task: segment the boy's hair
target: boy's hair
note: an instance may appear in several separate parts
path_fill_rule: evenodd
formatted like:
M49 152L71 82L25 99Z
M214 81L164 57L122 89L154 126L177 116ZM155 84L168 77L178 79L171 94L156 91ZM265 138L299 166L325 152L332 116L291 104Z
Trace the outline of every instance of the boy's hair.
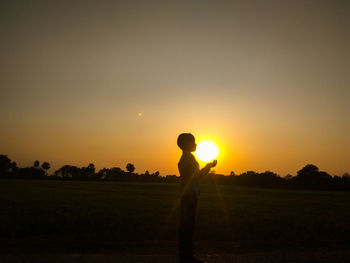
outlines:
M177 141L177 145L183 150L187 150L191 144L195 142L195 137L190 133L183 133L179 135Z

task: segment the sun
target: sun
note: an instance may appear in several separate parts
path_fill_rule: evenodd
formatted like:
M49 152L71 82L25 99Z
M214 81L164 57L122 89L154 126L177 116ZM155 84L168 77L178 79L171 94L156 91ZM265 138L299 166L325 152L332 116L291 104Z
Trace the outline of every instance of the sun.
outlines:
M212 161L213 160L218 156L219 152L219 148L214 142L210 141L206 140L208 141L202 141L198 143L197 148L195 152L196 157L200 160L206 162Z

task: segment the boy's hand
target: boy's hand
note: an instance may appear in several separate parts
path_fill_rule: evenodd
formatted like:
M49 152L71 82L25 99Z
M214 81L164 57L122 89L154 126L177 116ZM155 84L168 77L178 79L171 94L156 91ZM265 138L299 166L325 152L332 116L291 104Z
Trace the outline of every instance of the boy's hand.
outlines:
M217 160L215 160L211 162L206 165L207 167L212 168L216 166L217 162Z

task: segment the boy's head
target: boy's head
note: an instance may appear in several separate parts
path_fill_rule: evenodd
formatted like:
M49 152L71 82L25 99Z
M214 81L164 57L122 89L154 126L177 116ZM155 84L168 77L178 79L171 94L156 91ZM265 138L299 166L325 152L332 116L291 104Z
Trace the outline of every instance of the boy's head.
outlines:
M195 137L190 133L183 133L179 135L177 141L177 145L184 151L194 152L196 149Z

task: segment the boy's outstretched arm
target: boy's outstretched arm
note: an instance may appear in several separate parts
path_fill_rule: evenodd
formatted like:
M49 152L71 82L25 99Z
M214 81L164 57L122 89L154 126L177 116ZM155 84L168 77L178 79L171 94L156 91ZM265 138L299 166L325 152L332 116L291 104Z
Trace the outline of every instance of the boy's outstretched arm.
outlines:
M211 168L215 167L217 163L217 160L215 160L209 163L207 163L207 165L199 171L198 176L200 178L208 174Z

